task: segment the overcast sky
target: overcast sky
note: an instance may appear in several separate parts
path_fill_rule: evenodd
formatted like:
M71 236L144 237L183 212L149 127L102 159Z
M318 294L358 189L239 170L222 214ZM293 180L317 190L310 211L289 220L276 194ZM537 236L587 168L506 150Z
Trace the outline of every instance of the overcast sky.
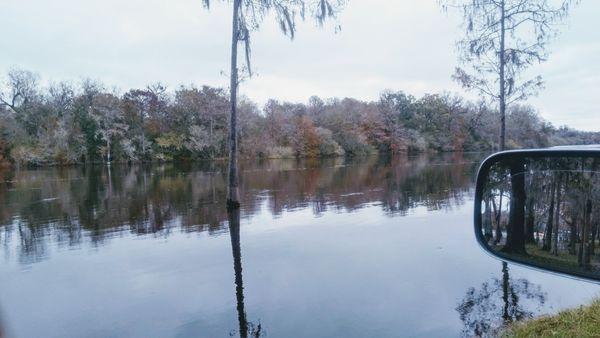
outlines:
M229 4L215 4L208 13L198 0L0 0L0 30L2 34L2 50L0 54L0 70L4 73L13 66L36 71L45 80L77 80L83 77L91 77L122 89L141 87L159 81L173 87L182 84L209 85L227 87L228 79L222 72L228 69L231 23ZM310 21L300 25L295 40L291 41L282 35L272 20L268 20L253 36L253 66L258 75L242 85L241 93L262 104L269 98L292 101L305 102L312 94L324 97L352 97L370 100L376 99L383 89L402 90L417 96L444 91L464 93L450 78L456 63L455 42L461 35L458 15L442 13L435 0L350 0L346 10L338 17L343 29L336 34L332 24L320 30ZM600 25L598 21L600 0L583 0L561 28L562 34L549 46L552 53L549 62L532 70L545 76L546 86L540 96L529 101L539 109L543 117L556 125L566 125L585 130L600 131Z

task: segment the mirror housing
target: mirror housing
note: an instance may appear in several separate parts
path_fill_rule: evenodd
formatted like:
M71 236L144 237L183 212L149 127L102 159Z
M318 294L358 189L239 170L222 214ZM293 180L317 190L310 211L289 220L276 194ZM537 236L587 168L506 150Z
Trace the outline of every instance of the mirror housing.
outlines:
M476 185L474 215L475 234L479 243L485 251L500 259L543 270L600 282L600 146L579 146L575 147L557 147L548 149L507 151L494 154L483 161L478 172Z

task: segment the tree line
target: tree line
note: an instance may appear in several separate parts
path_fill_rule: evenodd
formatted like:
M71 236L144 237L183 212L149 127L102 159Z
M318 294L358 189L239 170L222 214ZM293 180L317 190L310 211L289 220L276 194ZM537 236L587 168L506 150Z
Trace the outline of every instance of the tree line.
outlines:
M213 159L226 157L228 153L229 96L227 90L208 86L183 86L170 90L159 84L122 92L107 89L102 83L86 79L76 85L65 82L55 82L42 87L38 74L24 70L10 70L0 95L0 159L22 165L54 165L101 162L134 162ZM472 102L448 93L428 94L418 98L401 91L384 91L376 101L366 101L349 98L324 99L314 96L305 103L294 103L269 100L262 108L247 98L241 98L239 104L239 149L242 157L278 158L352 156L377 153L471 151L486 151L498 149L499 125L495 109L483 102ZM553 145L599 143L600 133L583 132L564 127L557 128L541 118L532 106L512 105L507 115L507 148L542 147Z

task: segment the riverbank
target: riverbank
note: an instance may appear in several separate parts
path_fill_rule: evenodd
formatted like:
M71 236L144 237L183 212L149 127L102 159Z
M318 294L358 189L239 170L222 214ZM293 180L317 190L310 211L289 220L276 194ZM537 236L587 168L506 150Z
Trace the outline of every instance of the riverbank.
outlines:
M435 156L467 156L475 154L491 154L493 150L485 151L455 151L437 152L433 151L419 152L399 152L395 153L389 152L375 152L366 154L354 155L324 156L309 157L303 156L292 156L288 157L284 156L271 156L267 157L259 156L240 156L239 161L244 162L283 161L317 161L340 160L351 160L371 158L388 158L405 157L407 158ZM187 164L210 163L227 165L228 157L216 157L214 158L200 158L192 159L188 158L172 160L132 161L126 161L118 160L109 162L103 161L77 162L69 163L52 162L32 164L26 164L12 163L8 161L0 162L0 170L9 169L63 168L87 166L126 165L150 165L179 164Z
M547 316L520 323L513 326L503 333L501 337L548 337L552 336L563 337L600 337L600 299L596 299L590 305L584 306L574 309L563 311L553 316Z

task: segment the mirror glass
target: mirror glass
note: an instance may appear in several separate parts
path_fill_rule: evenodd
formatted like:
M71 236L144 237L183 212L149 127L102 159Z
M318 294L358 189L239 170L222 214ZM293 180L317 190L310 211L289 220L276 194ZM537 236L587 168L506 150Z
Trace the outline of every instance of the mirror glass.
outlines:
M478 178L476 208L476 229L478 238L486 250L499 257L544 269L600 281L600 157L552 156L540 156L512 154L485 161Z

